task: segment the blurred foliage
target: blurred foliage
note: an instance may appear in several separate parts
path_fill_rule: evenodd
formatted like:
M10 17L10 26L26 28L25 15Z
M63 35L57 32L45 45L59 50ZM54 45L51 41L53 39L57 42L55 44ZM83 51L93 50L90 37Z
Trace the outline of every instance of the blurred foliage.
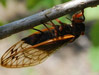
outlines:
M58 1L54 0L26 0L26 5L29 10L34 9L32 8L37 8L39 5L39 8L44 7L42 6L47 7L51 7L55 5L63 3L67 1L70 1L68 0L56 0ZM0 0L0 1L2 4L2 5L6 6L6 4L7 0ZM17 0L15 1L19 1L21 0Z
M95 7L92 7L94 8L90 7L85 9L85 16L86 18L87 16L86 21L96 20L97 18L99 21L99 14L98 16L99 12L99 6Z
M99 19L92 27L90 34L92 43L92 47L90 49L90 55L89 53L91 61L93 70L97 71L98 73L99 71Z
M70 0L56 0L58 1L54 0L38 0L40 1L36 0L26 0L26 4L28 9L31 10L33 9L34 10L38 8L38 9L41 8L49 8L58 4L64 3L65 2Z
M3 6L6 6L6 0L0 0L0 4L1 2Z
M92 65L93 70L99 72L99 14L98 16L99 12L99 6L92 8L87 8L85 9L85 13L86 21L94 21L94 24L92 26L90 34L89 32L91 40L92 44L92 47L90 49L89 54Z
M0 26L4 25L4 23L0 21Z
M26 0L26 4L28 9L32 9L38 4L43 1L41 0L37 1L39 0Z
M92 29L90 33L91 39L93 46L98 47L99 45L99 21L97 21L92 27Z
M90 49L89 53L89 57L91 60L91 65L93 66L91 66L93 70L93 71L98 72L99 72L99 45L98 47L94 46L93 45ZM98 42L99 42L99 41L98 40Z

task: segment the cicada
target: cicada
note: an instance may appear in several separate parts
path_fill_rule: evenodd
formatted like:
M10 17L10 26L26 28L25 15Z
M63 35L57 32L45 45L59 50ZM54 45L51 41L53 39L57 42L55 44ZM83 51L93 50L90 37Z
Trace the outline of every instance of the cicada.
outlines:
M61 25L57 25L50 20L47 15L44 16L48 19L49 19L49 22L47 23L42 23L46 28L42 30L35 29L33 29L38 31L29 36L24 38L23 39L12 46L5 52L1 58L1 65L8 68L16 68L32 66L39 64L42 62L49 56L53 53L60 47L64 44L70 43L72 42L79 37L79 36L84 34L85 28L85 24L83 23L85 19L84 15L84 11L82 9L79 13L75 13L72 17L71 22L71 24L67 24L62 22L58 19L55 20ZM53 27L47 27L47 25L51 25Z

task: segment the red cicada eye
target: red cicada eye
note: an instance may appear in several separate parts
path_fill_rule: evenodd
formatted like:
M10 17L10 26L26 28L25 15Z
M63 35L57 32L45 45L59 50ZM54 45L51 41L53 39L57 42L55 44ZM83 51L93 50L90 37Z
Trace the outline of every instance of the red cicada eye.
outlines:
M73 17L73 21L77 23L81 23L84 22L85 18L84 16L84 12L83 9L81 13L74 14Z

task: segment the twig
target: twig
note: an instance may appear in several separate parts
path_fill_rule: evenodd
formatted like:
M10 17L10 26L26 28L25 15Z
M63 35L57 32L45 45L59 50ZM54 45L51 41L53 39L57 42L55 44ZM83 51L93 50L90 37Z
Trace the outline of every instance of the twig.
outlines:
M45 15L47 15L52 21L54 19L70 13L71 12L75 12L84 8L91 7L98 5L99 5L99 0L74 0L72 1L58 5L51 8L38 13L22 19L17 21L12 22L8 24L4 25L0 27L0 39L2 39L11 35L18 32L29 29L33 28L33 27L38 25L42 23L40 22L44 22L44 23L48 21L48 19L46 19Z

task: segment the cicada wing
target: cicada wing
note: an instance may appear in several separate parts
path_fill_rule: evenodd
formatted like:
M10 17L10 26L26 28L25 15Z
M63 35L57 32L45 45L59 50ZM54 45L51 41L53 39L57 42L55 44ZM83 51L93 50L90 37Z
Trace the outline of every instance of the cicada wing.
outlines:
M23 42L25 41L19 41L19 42L15 44L5 52L1 58L1 64L2 66L7 67L11 67L6 65L10 65L9 64L11 65L13 61L17 62L18 61L14 59L16 58L20 55L21 51L22 51L27 48L31 47L32 46L26 43ZM18 55L18 53L19 53L19 54ZM12 59L11 60L11 58L12 58ZM4 66L4 65L5 65L5 66Z
M70 41L74 36L71 36L67 37L67 35L65 39L60 38L60 36L57 40L56 38L46 41L43 42L35 45L33 46L27 44L22 41L18 43L13 46L2 56L1 61L1 65L5 67L11 68L15 68L24 67L33 66L39 64L43 61L46 59L44 58L46 58L50 55L55 51L56 51L57 48L61 46L66 42Z
M2 66L10 68L18 68L22 67L33 66L38 64L41 63L42 60L48 56L49 55L45 52L35 48L30 48L24 51L19 51L21 52L8 56L10 57L2 58L1 63Z

